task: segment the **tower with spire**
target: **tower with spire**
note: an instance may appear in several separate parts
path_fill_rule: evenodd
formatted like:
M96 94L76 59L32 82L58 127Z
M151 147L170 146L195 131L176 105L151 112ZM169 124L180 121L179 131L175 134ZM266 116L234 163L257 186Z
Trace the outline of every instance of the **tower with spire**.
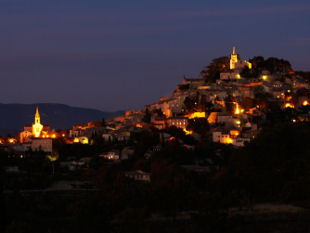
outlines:
M35 121L35 123L40 124L40 117L38 109L38 107L36 107Z
M40 116L39 111L37 106L35 116L35 122L32 126L32 130L33 136L37 138L40 137L43 127L43 126L40 122Z
M232 70L236 68L235 64L238 62L239 56L240 55L236 54L236 49L237 48L233 47L233 52L230 57L230 69Z

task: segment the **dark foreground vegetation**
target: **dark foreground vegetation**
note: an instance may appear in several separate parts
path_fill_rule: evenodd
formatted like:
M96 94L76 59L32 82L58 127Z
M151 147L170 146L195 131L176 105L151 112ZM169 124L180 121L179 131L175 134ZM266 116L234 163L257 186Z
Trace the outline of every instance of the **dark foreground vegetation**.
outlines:
M90 181L96 185L91 189L64 191L48 191L44 188L52 180L59 179L57 163L55 177L50 177L50 166L48 161L38 159L40 167L35 168L35 173L44 180L40 190L30 189L26 190L21 186L8 190L0 189L0 214L1 230L6 233L43 232L189 232L309 232L310 226L310 123L280 123L266 126L259 136L244 148L238 149L227 146L212 144L206 141L196 144L196 148L192 151L180 146L177 140L164 144L162 150L149 159L143 157L144 150L149 144L158 143L158 132L151 129L133 137L140 140L135 145L135 158L108 166L98 161L89 168L76 173L77 177ZM123 172L131 169L139 169L151 172L151 182L147 183L130 180L123 176ZM183 164L190 164L198 160L214 161L214 168L207 172L196 172L184 168ZM2 172L1 187L14 187L10 178ZM101 144L99 142L85 148L85 151L96 151ZM3 151L1 155L2 164L7 163L7 155ZM62 154L68 153L68 148L63 148ZM174 132L176 138L185 136ZM216 154L221 150L221 156Z

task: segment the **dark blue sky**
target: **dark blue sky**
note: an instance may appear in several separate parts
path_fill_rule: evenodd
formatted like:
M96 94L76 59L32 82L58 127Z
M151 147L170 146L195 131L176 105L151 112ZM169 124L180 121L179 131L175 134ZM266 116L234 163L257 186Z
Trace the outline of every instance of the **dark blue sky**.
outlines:
M227 55L231 52L231 47L235 45L242 58L246 59L258 55L266 57L274 56L289 60L295 70L310 70L310 0L286 0L234 1L223 0L211 1L159 0L153 1L115 0L111 1L95 0L0 0L0 103L11 103L57 102L75 106L90 107L108 111L132 108L139 108L146 104L154 102L161 96L170 95L183 76L197 77L201 69L216 57Z

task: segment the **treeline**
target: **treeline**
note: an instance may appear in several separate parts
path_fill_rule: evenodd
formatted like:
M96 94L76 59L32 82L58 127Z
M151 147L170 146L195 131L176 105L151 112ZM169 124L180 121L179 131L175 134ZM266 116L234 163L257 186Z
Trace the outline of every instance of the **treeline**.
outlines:
M241 73L241 77L258 77L263 70L267 70L270 74L279 73L288 74L292 74L293 70L289 61L275 57L271 57L266 59L261 56L255 56L248 61L252 63L252 69L244 68ZM203 70L200 73L201 77L206 80L206 82L214 83L218 79L220 78L220 73L228 71L230 68L230 58L226 56L222 56L224 57L219 57L212 60L209 65L205 66ZM309 72L304 72L300 71L296 73L300 75L309 81Z

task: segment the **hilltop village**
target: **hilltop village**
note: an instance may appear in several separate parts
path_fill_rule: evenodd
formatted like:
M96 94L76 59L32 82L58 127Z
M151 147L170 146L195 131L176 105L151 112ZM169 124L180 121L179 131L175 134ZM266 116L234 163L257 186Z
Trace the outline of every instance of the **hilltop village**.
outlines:
M53 152L53 140L62 137L67 144L77 143L88 144L94 136L101 137L105 140L111 142L128 141L132 133L140 131L144 128L152 127L163 131L162 138L173 138L164 130L173 127L181 129L186 135L190 135L199 141L207 139L215 143L230 144L237 147L242 147L258 134L263 124L269 121L268 116L272 110L287 109L292 113L286 116L293 122L309 120L309 112L305 107L309 105L309 88L308 81L293 71L287 61L274 58L270 58L271 63L264 66L264 57L254 57L251 62L241 59L234 46L230 59L223 57L215 60L209 66L207 70L201 72L203 78L193 79L184 77L182 83L177 86L171 97L161 97L158 102L147 105L140 111L130 110L126 111L125 115L117 117L112 120L105 120L98 122L81 123L73 125L72 129L59 131L51 130L49 125L41 125L39 111L37 107L33 125L26 125L17 137L4 137L0 139L0 144L10 150L24 152L30 149L34 151L41 150L48 152ZM217 70L212 73L212 68ZM215 75L219 76L214 79Z
M309 156L310 106L308 77L306 72L293 71L288 61L276 58L255 57L246 61L234 49L229 57L216 58L202 71L198 79L184 78L169 97L162 97L156 102L145 106L140 111L130 110L115 118L74 124L70 129L55 130L41 120L39 106L33 109L33 123L25 126L17 136L0 137L0 164L3 168L4 179L0 190L5 198L9 232L41 232L48 224L49 232L134 232L138 228L142 232L250 232L259 225L257 232L266 232L271 222L282 232L308 232L307 223L310 215L308 206L300 201L309 199L309 175L310 167ZM31 228L24 230L25 222L30 223ZM279 200L292 205L281 206ZM290 222L290 229L282 222ZM268 202L268 205L255 205Z
M223 66L218 78L213 82L205 78L196 79L184 78L170 97L161 97L158 102L146 106L140 111L127 111L125 115L106 122L107 126L102 136L105 140L125 140L129 138L131 132L147 127L154 127L160 130L175 127L183 130L185 134L191 135L197 140L208 138L213 142L233 145L239 147L243 146L258 134L263 124L270 120L267 116L272 111L286 110L294 112L287 116L289 121L295 122L300 121L309 121L309 112L305 107L309 105L309 88L308 81L296 74L285 61L269 70L261 65L263 57L256 57L253 64L248 61L242 60L234 47L228 64L214 64ZM71 131L77 136L87 136L86 129L76 126ZM275 63L281 61L274 59Z
M144 153L150 157L153 150L159 150L166 141L181 143L184 147L194 149L197 142L206 141L214 143L227 144L236 147L243 147L258 135L263 125L276 123L276 118L282 117L282 120L294 123L299 122L308 122L310 114L309 106L309 88L308 81L293 71L290 65L287 61L275 58L265 60L261 57L255 57L250 61L242 60L234 47L231 56L214 59L206 69L201 72L201 78L193 79L184 77L182 83L178 85L170 97L162 97L155 103L147 105L140 111L130 110L126 111L125 115L117 117L111 120L106 120L75 124L71 129L51 130L49 125L41 125L38 106L34 115L34 124L25 126L17 137L4 137L0 139L0 146L14 156L21 157L30 152L42 151L48 154L58 154L59 140L63 144L80 144L93 145L99 141L111 145L109 151L105 148L102 152L103 157L110 160L119 160L135 155L135 150L132 144L133 136L147 130L157 130L161 141L145 149ZM170 132L177 132L185 136L180 139ZM119 148L119 144L126 145Z

